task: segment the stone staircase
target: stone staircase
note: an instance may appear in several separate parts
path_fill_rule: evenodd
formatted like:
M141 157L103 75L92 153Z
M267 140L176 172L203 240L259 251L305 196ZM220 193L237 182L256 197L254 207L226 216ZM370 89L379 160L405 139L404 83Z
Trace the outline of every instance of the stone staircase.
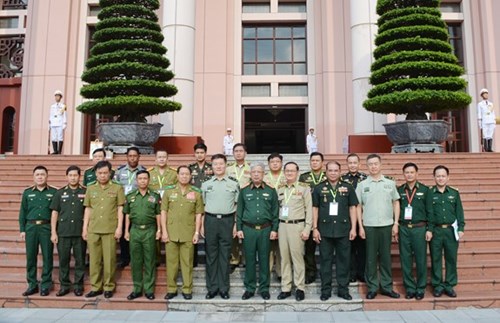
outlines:
M167 303L163 298L166 292L165 265L159 266L157 278L156 300L150 301L142 297L130 302L125 299L132 289L130 268L116 271L117 288L115 296L110 301L103 298L87 299L69 294L64 297L56 297L55 292L59 289L58 276L58 256L55 248L53 280L55 288L47 298L36 295L27 298L20 295L26 289L25 272L25 245L19 238L18 213L22 190L32 184L32 170L35 165L43 164L49 168L49 184L59 187L65 185L64 174L66 167L74 163L84 169L92 164L85 156L7 156L0 160L0 287L0 302L3 307L42 307L108 309L149 309L179 311L326 311L436 309L467 307L500 307L500 216L500 161L500 154L422 154L400 155L388 154L382 156L384 174L394 176L400 184L402 180L401 168L404 163L411 160L420 166L420 181L432 185L432 168L438 164L445 164L451 169L451 185L460 189L465 211L466 233L460 244L458 262L459 283L456 289L458 294L456 300L447 297L433 298L430 286L422 301L400 299L395 300L379 295L373 300L365 300L366 285L356 283L351 285L350 290L354 300L347 302L335 296L326 302L319 301L319 281L306 287L306 300L297 303L293 297L283 301L276 300L281 286L272 274L271 300L265 301L258 295L248 301L242 301L244 268L238 268L231 276L231 300L223 300L219 297L205 301L205 273L203 264L194 269L194 299L186 302L180 295ZM397 244L392 248L394 284L396 290L403 294ZM308 170L308 155L284 155L284 162L293 160L298 162L302 172ZM171 155L168 163L173 167L192 162L192 155ZM345 155L327 155L325 160L338 160L346 171ZM143 155L140 163L151 167L154 163L154 157ZM248 161L266 161L267 155L250 155ZM115 167L126 162L124 156L119 156L112 161ZM89 283L86 276L85 291L90 290ZM200 255L203 256L203 247L200 245ZM363 161L366 155L360 155Z

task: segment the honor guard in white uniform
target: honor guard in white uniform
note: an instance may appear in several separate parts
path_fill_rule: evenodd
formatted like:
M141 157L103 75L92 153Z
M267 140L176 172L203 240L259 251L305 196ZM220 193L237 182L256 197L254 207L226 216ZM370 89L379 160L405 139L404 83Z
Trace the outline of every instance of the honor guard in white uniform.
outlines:
M61 102L63 95L59 89L54 92L55 99L55 103L51 105L50 110L49 126L50 130L51 140L53 148L53 154L61 154L62 150L63 142L64 130L67 125L66 110L66 105Z

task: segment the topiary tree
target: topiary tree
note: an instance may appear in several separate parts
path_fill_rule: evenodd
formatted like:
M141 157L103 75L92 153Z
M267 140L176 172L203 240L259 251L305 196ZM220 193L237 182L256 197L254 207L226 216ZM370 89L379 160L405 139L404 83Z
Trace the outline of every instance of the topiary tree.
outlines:
M368 99L364 101L364 107L369 111L386 114L390 113L401 114L407 114L407 120L416 119L427 119L424 112L431 112L444 111L465 108L471 101L471 97L464 91L468 83L460 76L464 74L464 69L460 66L451 46L448 42L449 36L445 22L441 18L441 13L439 9L440 0L378 0L377 6L378 20L378 34L375 40L376 48L374 52L375 60L371 67L370 83L374 86L368 93Z
M98 16L99 20L93 37L95 44L91 50L91 56L86 63L86 70L82 75L82 81L89 83L82 87L80 93L84 98L93 99L85 102L77 107L78 111L88 114L100 113L106 115L118 116L118 121L124 122L133 121L145 122L145 116L171 111L180 110L181 104L164 98L177 94L177 89L174 85L166 83L175 76L168 68L170 63L164 55L167 50L162 44L164 38L158 23L158 18L154 11L159 8L159 0L99 0L101 10Z

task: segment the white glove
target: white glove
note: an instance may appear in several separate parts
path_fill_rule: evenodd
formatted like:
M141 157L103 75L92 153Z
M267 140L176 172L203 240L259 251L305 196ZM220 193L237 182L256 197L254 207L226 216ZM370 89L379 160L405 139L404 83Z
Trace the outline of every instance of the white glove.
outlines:
M67 126L66 122L63 126L63 130L65 130Z

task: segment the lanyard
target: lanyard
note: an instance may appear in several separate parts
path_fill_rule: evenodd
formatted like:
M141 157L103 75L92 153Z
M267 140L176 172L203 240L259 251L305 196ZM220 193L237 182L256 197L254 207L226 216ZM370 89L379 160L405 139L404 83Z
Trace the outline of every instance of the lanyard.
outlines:
M334 192L331 188L330 190L329 190L333 198L334 203L336 200L336 195L338 191L337 190L336 188Z
M410 206L415 195L417 190L415 186L412 191L412 193L411 197L409 196L408 191L406 188L405 191L408 201L408 206Z
M295 187L291 190L290 194L287 196L288 186L286 191L285 189L284 195L285 193L285 198L284 203L285 201L284 205L287 205L290 199L293 195L295 191Z
M280 181L282 177L283 173L281 171L277 179L276 180L275 182L272 175L272 173L268 173L269 179L273 187L276 188L277 184L279 184Z
M322 179L324 174L323 173L322 171L319 177L318 181L316 181L313 171L312 173L311 171L311 175L314 185L316 185L321 182Z
M160 190L163 186L163 179L165 178L161 178L163 177L159 174L157 178L158 178L158 179Z
M244 172L245 165L244 164L241 168L241 173L239 170L240 167L237 165L233 166L235 167L236 178L239 183L242 176L243 176Z
M136 173L135 171L131 172L127 168L128 178L128 185L131 186L135 178Z

